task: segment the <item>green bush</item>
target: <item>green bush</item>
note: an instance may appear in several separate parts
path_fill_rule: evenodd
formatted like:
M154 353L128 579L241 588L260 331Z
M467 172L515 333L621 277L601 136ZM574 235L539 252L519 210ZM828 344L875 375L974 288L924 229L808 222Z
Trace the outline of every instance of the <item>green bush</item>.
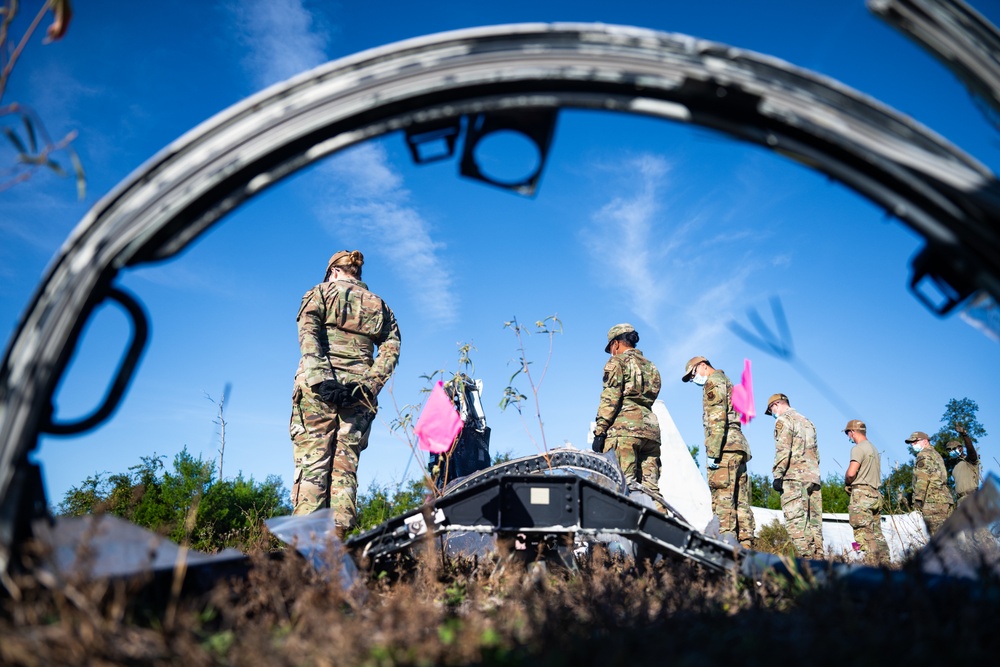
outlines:
M357 501L358 514L357 519L357 532L363 532L375 527L394 517L421 506L428 494L424 479L410 481L397 487L391 492L388 486L373 482L365 492L359 494Z
M750 484L750 505L770 509L781 509L780 496L772 487L772 481L770 477L766 475L760 475L751 473L749 476Z
M794 556L795 552L785 525L776 517L773 521L761 527L758 531L754 539L753 547L755 550L782 555L789 555Z
M824 513L847 513L850 500L849 494L846 490L844 484L843 477L837 473L830 473L821 483L822 507Z
M223 548L261 545L267 536L262 524L265 519L291 512L287 492L278 476L269 476L262 484L238 475L235 479L215 480L215 464L194 457L185 449L174 458L172 471L165 470L162 456L141 457L141 464L130 467L126 473L97 473L68 491L57 509L57 514L72 516L107 513L123 518L168 537L178 543L184 542L201 551L215 551Z

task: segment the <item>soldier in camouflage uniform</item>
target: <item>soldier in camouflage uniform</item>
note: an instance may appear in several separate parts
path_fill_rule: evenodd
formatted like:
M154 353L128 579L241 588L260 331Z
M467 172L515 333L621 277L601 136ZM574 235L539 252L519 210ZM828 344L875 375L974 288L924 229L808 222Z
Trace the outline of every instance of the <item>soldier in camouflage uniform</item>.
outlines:
M913 433L905 440L917 454L913 469L913 504L923 517L929 534L931 537L951 514L956 504L947 483L948 474L942 457L930 443L927 433L918 431Z
M881 528L881 516L882 498L879 488L881 482L880 463L880 455L873 445L867 440L865 423L859 420L850 420L844 430L849 439L854 445L851 450L849 467L845 475L845 487L850 495L849 510L849 522L853 529L855 541L864 553L877 560L888 560L890 553Z
M802 557L821 559L825 557L822 533L822 503L816 430L814 424L790 406L787 395L778 393L769 398L766 414L776 417L774 433L776 449L772 472L774 489L780 494L786 529L798 555Z
M723 371L713 368L706 358L697 356L687 362L682 380L703 386L703 418L705 433L705 445L708 462L708 482L712 496L712 508L720 523L720 532L724 535L728 533L734 536L742 546L749 548L753 540L755 525L749 501L750 494L747 464L751 457L750 448L742 432L740 422L732 404L732 383Z
M980 459L970 436L962 425L956 425L955 429L963 439L965 444L965 452L962 451L963 444L956 440L949 441L946 446L948 448L950 457L960 459L953 469L952 473L955 483L955 490L957 503L961 503L964 499L979 488L980 480Z
M367 447L370 428L377 410L377 396L395 369L400 351L400 335L394 314L381 298L371 292L361 280L363 257L359 251L339 251L329 260L325 281L307 292L302 299L297 318L301 358L294 382L290 428L296 469L292 493L295 515L307 514L325 507L332 507L338 536L342 537L356 524L357 470L360 452Z
M661 377L655 365L644 357L641 351L635 348L640 338L631 324L624 323L613 326L608 333L608 342L604 352L612 355L604 367L603 386L598 408L592 448L597 452L614 451L626 479L638 483L653 499L660 511L666 511L660 500L658 485L660 473L660 433L658 421L651 408L661 389Z

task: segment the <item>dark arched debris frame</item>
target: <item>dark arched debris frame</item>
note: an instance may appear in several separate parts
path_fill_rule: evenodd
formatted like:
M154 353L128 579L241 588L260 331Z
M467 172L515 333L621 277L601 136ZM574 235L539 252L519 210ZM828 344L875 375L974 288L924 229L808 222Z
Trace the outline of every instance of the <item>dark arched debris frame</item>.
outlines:
M49 516L39 469L27 459L42 432L73 433L93 426L112 412L140 355L146 328L141 307L113 284L121 269L170 258L242 202L308 164L364 140L403 129L413 136L475 114L517 115L569 108L623 111L700 125L771 149L833 177L874 201L923 235L928 243L916 267L955 286L952 302L978 289L996 298L1000 291L1000 245L995 222L1000 216L1000 184L987 168L917 122L835 81L767 56L689 37L628 27L584 24L523 24L463 30L420 38L360 53L322 66L266 90L215 116L168 146L102 199L78 225L49 268L5 353L0 382L0 572L9 564L14 546L30 529L31 521ZM91 311L108 297L120 303L132 316L136 334L103 406L76 424L54 423L51 398Z
M963 2L954 0L866 0L871 11L932 53L962 81L973 95L990 109L985 112L994 124L1000 123L1000 32L980 14Z

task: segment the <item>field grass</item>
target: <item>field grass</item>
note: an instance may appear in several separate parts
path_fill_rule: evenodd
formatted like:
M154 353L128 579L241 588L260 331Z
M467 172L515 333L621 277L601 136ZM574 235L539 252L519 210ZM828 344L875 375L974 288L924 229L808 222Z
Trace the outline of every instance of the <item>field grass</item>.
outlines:
M844 582L818 586L808 576L754 582L710 573L690 563L666 561L644 569L599 556L572 571L506 559L464 560L423 559L402 577L372 577L348 591L334 576L322 575L292 553L279 558L257 550L248 578L220 582L210 592L196 596L154 596L138 582L55 582L27 573L16 578L17 600L7 592L0 609L0 662L13 665L153 664L214 665L625 665L775 664L799 661L812 664L933 664L974 661L995 665L1000 639L991 626L1000 615L1000 584L993 580L931 583L914 574L903 582L878 577L863 586Z

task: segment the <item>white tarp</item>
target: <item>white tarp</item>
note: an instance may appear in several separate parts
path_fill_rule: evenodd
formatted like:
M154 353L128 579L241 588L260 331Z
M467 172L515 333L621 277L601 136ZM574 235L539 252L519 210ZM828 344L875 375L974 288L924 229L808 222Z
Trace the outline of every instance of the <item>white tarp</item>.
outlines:
M917 511L908 514L881 516L882 531L890 550L890 561L897 562L903 560L910 554L923 548L929 542L922 516ZM853 548L854 536L848 521L848 514L834 513L823 513L823 537L824 547L828 555L843 555L853 558L861 558ZM783 511L756 507L752 507L757 533L765 526L777 520L780 524L784 524Z
M687 522L700 531L704 531L713 517L711 506L711 495L706 481L690 453L664 402L658 399L654 402L652 410L659 422L661 434L661 472L659 482L659 489L664 499L682 515Z

